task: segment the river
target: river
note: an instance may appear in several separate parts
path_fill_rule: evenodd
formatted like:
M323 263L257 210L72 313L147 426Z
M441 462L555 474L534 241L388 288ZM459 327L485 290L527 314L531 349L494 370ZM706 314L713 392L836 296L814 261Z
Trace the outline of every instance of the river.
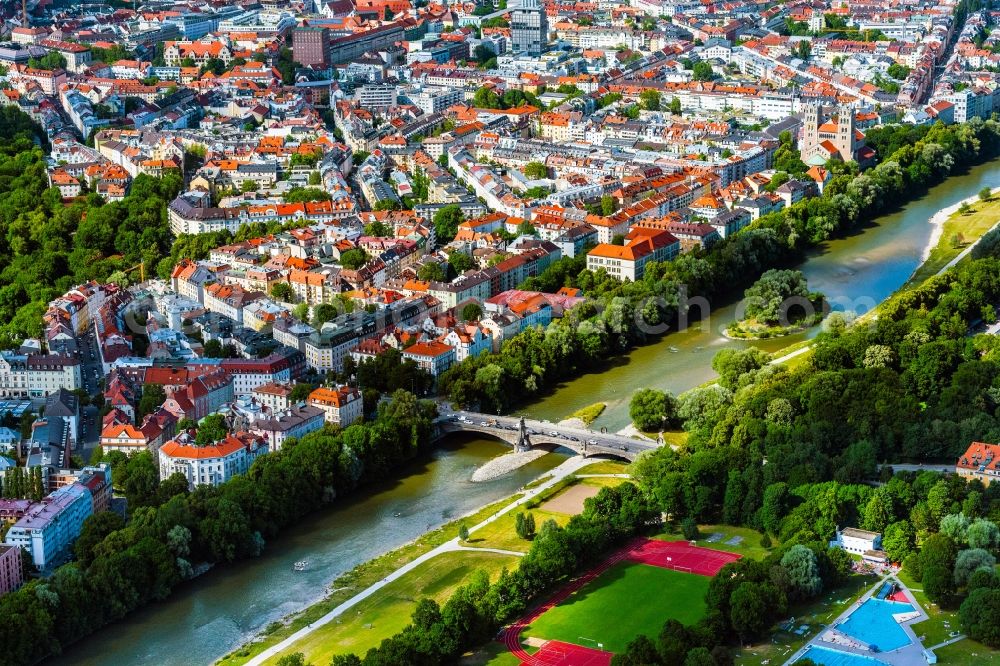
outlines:
M144 609L71 647L68 656L47 663L124 666L209 664L270 623L309 604L337 575L454 518L512 493L525 482L561 462L563 456L548 455L507 477L476 485L468 480L478 466L506 449L493 441L450 439L445 446L403 472L398 479L370 489L310 517L269 544L262 557L215 570L181 588L166 601ZM800 266L813 288L833 300L846 299L860 311L881 301L902 285L917 267L933 230L928 220L939 209L976 194L983 186L1000 187L999 162L979 166L930 190L926 196L878 220L851 237L831 241L811 254ZM646 345L596 371L565 384L523 411L535 417L557 421L587 404L605 400L610 406L593 426L616 430L628 425L628 400L635 387L654 386L678 393L712 378L711 358L721 347L752 344L770 352L815 334L815 330L781 339L749 343L729 341L718 333L734 318L734 303L715 310L709 320ZM308 571L293 573L291 565L302 558L311 562Z
M424 459L411 465L395 480L374 486L306 519L268 544L262 557L220 567L177 589L167 601L151 605L73 645L65 657L49 660L45 664L139 666L188 666L212 663L269 624L319 599L330 582L343 572L399 546L444 523L514 493L522 485L565 460L567 455L550 454L500 479L474 484L469 480L473 471L490 459L510 449L498 441L453 436ZM308 559L307 571L293 572L293 562Z
M849 237L832 240L812 252L798 267L808 278L810 289L823 292L839 311L845 303L860 314L882 301L903 285L919 265L933 230L929 220L936 211L977 194L983 187L1000 188L1000 160L978 166L931 189L921 198L888 215L878 218L862 230ZM535 418L558 421L582 407L602 401L607 403L607 408L591 426L616 431L629 425L628 402L634 390L640 387L657 387L677 394L714 378L711 361L716 352L726 346L741 348L751 344L769 353L815 335L819 328L784 338L750 342L732 341L720 334L735 318L736 304L727 304L711 312L711 318L684 330L668 334L652 344L635 349L627 356L612 359L605 367L565 383L524 409L524 413Z

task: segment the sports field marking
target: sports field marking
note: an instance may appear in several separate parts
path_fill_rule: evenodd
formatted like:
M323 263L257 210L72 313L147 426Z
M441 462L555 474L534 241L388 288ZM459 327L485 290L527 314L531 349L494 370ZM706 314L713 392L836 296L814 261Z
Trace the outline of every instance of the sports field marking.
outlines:
M547 641L533 657L534 661L530 663L548 666L609 666L613 656L611 652L586 647L560 641Z
M646 539L640 542L628 552L628 557L636 562L707 576L714 576L724 565L742 558L739 554L690 545L686 542L675 542Z

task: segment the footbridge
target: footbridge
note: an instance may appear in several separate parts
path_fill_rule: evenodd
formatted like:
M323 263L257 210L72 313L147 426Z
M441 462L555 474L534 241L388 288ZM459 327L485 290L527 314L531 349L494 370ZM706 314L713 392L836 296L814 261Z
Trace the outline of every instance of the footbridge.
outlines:
M443 408L435 422L435 434L439 437L451 433L467 432L483 434L503 441L520 450L528 450L536 446L562 446L584 456L611 456L631 461L644 451L659 448L663 443L653 441L636 439L613 433L599 432L584 428L570 427L537 420L511 416L497 416L465 411L450 411Z

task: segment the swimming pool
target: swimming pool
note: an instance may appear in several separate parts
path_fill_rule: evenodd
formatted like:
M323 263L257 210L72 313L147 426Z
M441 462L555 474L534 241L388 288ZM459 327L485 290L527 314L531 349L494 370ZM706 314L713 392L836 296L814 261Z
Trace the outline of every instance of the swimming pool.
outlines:
M840 631L870 646L876 647L878 651L891 651L909 644L910 639L904 630L893 618L895 614L913 611L912 604L870 598L866 601L836 628Z
M800 657L811 659L813 662L822 666L875 666L881 663L872 658L820 647L814 645L809 647L808 650Z

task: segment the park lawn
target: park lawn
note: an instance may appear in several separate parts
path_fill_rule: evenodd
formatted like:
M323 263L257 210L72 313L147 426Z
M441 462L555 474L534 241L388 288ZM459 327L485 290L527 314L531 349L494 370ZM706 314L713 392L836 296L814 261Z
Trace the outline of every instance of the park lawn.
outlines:
M601 488L606 487L615 487L630 480L618 477L592 477L590 478L584 478L579 480L579 484L597 487Z
M599 474L624 474L628 473L628 464L624 462L615 460L603 460L585 466L576 471L576 475Z
M273 622L254 641L241 646L217 662L221 666L234 666L245 663L268 647L277 643L323 616L334 608L404 565L456 536L460 524L474 525L481 522L502 508L517 500L521 496L517 494L493 503L466 517L457 519L423 535L414 541L362 564L343 574L331 583L329 588L335 590L324 599L304 609L290 618L287 623Z
M790 655L803 646L845 610L878 580L874 577L856 574L851 576L844 584L824 594L818 599L805 603L798 603L790 606L787 614L788 618L795 618L795 627L808 624L810 629L801 636L775 627L770 635L760 643L744 647L735 656L737 666L760 666L766 663L774 665L784 663Z
M912 625L914 631L925 647L932 647L952 638L951 632L962 630L957 610L943 610L937 604L932 604L922 589L922 584L918 581L914 581L904 569L898 575L899 579L910 591L916 600L929 616L926 620Z
M667 619L674 618L685 624L695 624L705 613L704 598L710 578L628 561L618 563L557 606L546 612L522 632L522 639L529 637L563 641L591 647L603 644L603 649L621 653L630 641L641 633L656 638Z
M943 665L974 666L981 664L1000 664L1000 651L992 649L982 644L967 638L955 643L933 650L938 658L938 663Z
M927 259L915 272L902 289L914 287L933 276L970 244L974 242L1000 220L1000 196L995 195L987 202L976 201L972 204L972 212L964 215L956 211L945 221L940 238ZM962 242L958 247L953 246L952 238L960 234Z
M517 535L515 527L516 515L521 512L533 514L537 531L546 520L553 519L562 527L569 522L570 515L547 511L538 508L528 509L522 506L510 511L491 523L470 534L470 539L462 544L476 548L494 548L526 553L530 547L531 542L521 538Z
M658 435L662 435L664 442L672 447L681 449L685 447L689 436L689 433L685 431L663 431L665 432L651 434L650 437L655 440Z
M583 484L598 487L618 485L627 480L614 477L598 477L583 479L568 479L555 485L527 503L505 514L491 523L472 533L465 545L480 548L495 548L520 552L527 552L530 546L530 542L519 537L515 528L516 515L521 512L533 514L537 530L547 520L551 519L561 526L566 526L572 514L563 513L539 508L544 504L574 486Z
M484 569L494 580L503 567L514 568L517 564L517 557L488 552L480 553L460 551L444 553L432 559L373 594L333 622L319 628L281 654L303 652L307 663L328 664L334 654L354 653L362 657L367 650L380 644L382 640L393 636L409 624L411 615L420 599L428 597L443 605L455 589L468 581L473 572Z
M726 525L699 525L699 537L696 543L699 546L727 552L737 553L747 557L760 560L767 556L770 550L759 545L763 535L759 532L749 528ZM684 539L678 528L655 534L652 538L667 541L677 541ZM719 542L708 542L704 539L714 533L720 533L724 536ZM735 536L740 536L744 540L738 545L729 545L723 542Z

